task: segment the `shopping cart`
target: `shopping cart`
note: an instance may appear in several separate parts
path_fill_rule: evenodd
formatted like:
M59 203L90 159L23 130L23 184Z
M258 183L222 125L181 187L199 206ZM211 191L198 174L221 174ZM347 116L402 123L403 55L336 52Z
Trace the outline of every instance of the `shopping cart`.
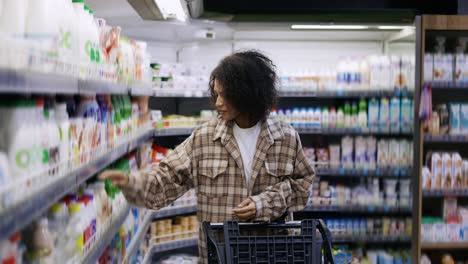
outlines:
M296 264L302 263L313 264L318 264L322 263L322 251L323 253L323 263L330 264L334 264L330 239L331 235L328 229L321 220L302 220L302 221L279 223L240 223L236 221L228 221L224 223L213 223L203 222L203 228L207 238L208 258L208 263L213 264L217 263L222 264L273 263Z

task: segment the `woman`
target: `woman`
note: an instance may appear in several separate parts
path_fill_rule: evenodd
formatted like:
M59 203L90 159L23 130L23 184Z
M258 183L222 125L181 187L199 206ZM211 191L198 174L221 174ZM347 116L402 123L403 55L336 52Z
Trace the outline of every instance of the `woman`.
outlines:
M286 213L303 209L309 197L309 187L313 180L315 173L305 158L299 136L291 126L268 118L270 112L275 105L277 93L275 87L277 76L272 61L257 51L247 51L233 54L223 59L211 74L209 88L219 117L200 126L191 135L160 163L159 167L147 173L139 173L128 175L118 171L107 171L100 175L100 179L109 179L122 190L127 200L135 205L157 210L171 203L191 188L195 188L198 202L197 215L199 221L222 222L229 220L256 221L269 221L277 219ZM202 263L207 261L205 236L200 232L199 251Z

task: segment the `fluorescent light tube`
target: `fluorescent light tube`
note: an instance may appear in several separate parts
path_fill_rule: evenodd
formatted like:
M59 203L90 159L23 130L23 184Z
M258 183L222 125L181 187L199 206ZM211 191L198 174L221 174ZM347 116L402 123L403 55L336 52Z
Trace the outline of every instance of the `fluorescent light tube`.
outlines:
M312 29L310 30L317 29L319 30L334 29L352 30L367 29L369 28L369 26L359 25L293 25L292 24L291 29L302 29L307 30Z
M154 0L156 4L164 18L165 19L176 19L182 21L186 21L187 19L187 14L185 10L182 5L182 1L180 0Z
M407 28L409 26L377 26L378 29L387 30L398 30Z

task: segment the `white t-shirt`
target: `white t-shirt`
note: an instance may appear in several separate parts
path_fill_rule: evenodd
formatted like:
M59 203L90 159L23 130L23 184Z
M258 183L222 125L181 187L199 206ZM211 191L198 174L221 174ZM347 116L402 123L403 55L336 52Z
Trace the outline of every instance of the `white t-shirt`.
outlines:
M234 121L233 132L234 136L239 147L244 167L244 172L246 179L247 187L249 186L253 168L253 161L256 149L258 139L261 129L260 122L254 126L250 128L240 128Z

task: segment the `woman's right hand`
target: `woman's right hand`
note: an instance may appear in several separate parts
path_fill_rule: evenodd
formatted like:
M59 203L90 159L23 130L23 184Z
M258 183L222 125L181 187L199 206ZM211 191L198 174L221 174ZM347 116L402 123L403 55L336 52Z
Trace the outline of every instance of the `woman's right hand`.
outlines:
M98 179L102 180L106 180L107 179L111 180L114 185L120 188L128 186L129 182L129 175L120 171L116 170L107 170L103 172L98 176Z

